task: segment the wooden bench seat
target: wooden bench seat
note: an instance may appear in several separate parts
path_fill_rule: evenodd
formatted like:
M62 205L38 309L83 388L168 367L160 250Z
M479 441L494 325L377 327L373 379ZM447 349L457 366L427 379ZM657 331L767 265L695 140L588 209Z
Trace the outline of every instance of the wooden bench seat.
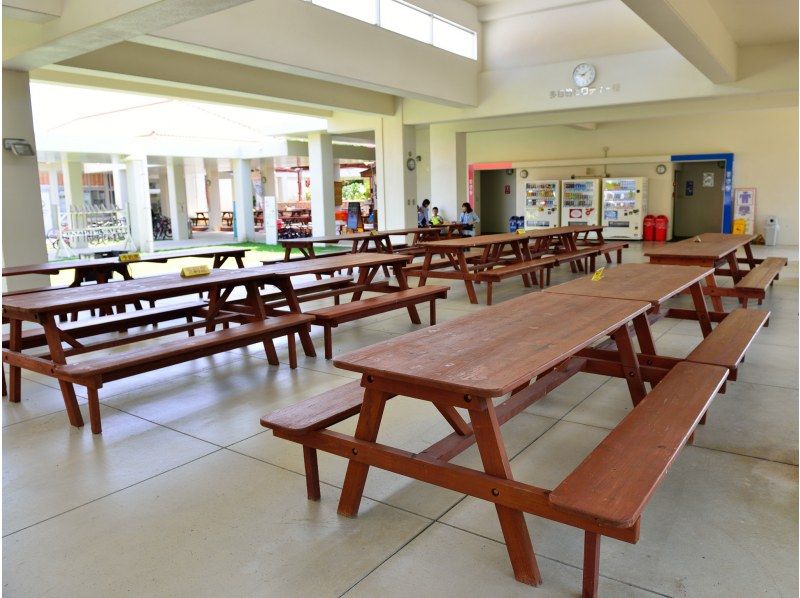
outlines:
M79 384L87 388L92 433L101 433L98 391L104 383L246 346L260 341L264 342L269 362L276 366L278 362L272 339L282 336L288 336L290 367L297 368L294 334L307 329L313 317L302 314L289 314L187 338L151 344L122 353L102 354L75 363L55 364L50 361L3 349L3 361L24 367L55 378L63 382Z
M4 291L2 296L12 296L31 293L54 290L69 288L67 285L59 285L55 286L46 286L31 288L14 290L10 291Z
M754 298L758 299L759 306L762 303L766 290L775 280L779 278L780 271L788 262L787 258L774 257L766 258L740 280L735 285L736 290L743 298L743 306L746 307L749 298Z
M310 259L320 259L322 258L339 256L351 254L352 250L341 250L339 251L334 251L321 253L313 258L305 255L299 255L291 256L288 261L282 257L264 260L260 260L263 265L270 265L288 262L303 261Z
M308 314L314 316L313 324L324 326L325 359L332 359L332 329L340 324L365 317L403 308L413 308L416 304L428 301L430 305L430 321L431 325L435 324L435 300L446 298L449 287L432 285L406 289L377 296L309 311Z
M517 276L521 276L538 271L540 274L538 280L540 288L544 288L546 278L549 283L549 272L557 260L553 257L545 257L521 262L515 261L510 264L480 271L475 275L478 281L487 283L487 305L492 305L492 287L493 283L498 282L510 277ZM543 270L547 269L547 275Z
M740 308L732 311L715 327L711 334L702 341L687 357L687 361L721 366L726 368L730 371L729 380L736 380L738 366L744 358L745 353L762 327L768 322L770 311Z
M261 425L273 430L275 434L298 435L326 428L359 413L362 405L364 392L359 379L297 403L272 412L261 418ZM303 445L308 500L320 500L320 491L316 449Z
M568 262L573 272L582 271L590 272L595 270L595 259L600 254L600 250L594 247L582 247L574 251L555 253L555 265L560 265Z
M353 277L349 275L341 275L296 283L292 282L293 288L298 299L302 301L304 296L313 295L321 292L328 291L350 285L353 281ZM266 302L280 301L284 304L285 294L282 292L274 292L264 293L260 296Z
M616 263L619 264L622 262L622 250L629 247L629 243L625 241L605 241L601 243L588 241L583 244L582 247L589 247L597 249L601 255L604 255L608 264L612 263L611 252L616 252Z
M76 339L89 337L114 332L122 332L137 327L160 323L182 317L190 319L195 312L207 307L207 302L198 300L137 311L122 313L63 323L60 327L61 331ZM44 331L41 327L22 330L22 350L43 346L47 344ZM2 338L2 347L8 348L9 334L5 333Z
M718 391L727 378L728 370L718 366L681 362L674 367L656 386L589 455L586 459L549 494L549 502L558 510L594 519L598 524L618 528L629 528L635 525L646 505L681 449L687 442Z

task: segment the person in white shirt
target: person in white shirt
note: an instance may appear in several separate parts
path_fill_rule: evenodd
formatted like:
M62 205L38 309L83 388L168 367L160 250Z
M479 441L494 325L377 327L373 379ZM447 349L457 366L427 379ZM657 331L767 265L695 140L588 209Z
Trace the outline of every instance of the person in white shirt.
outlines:
M465 236L475 236L475 229L474 225L479 221L477 214L473 211L472 206L466 202L462 204L462 211L459 217L459 223L464 224L461 235Z

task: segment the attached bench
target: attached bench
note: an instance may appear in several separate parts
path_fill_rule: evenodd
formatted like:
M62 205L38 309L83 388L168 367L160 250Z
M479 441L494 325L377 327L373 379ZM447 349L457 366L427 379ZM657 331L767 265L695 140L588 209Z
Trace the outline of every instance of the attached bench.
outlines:
M361 386L360 379L330 390L295 404L275 411L261 418L261 425L274 431L288 435L302 435L308 432L324 429L359 413L363 402L364 390ZM303 449L308 499L316 501L320 500L320 491L316 449L304 445Z
M743 307L747 307L748 299L753 298L758 299L758 304L761 305L766 293L766 289L773 284L774 280L779 278L780 271L788 262L787 258L775 257L770 257L765 259L749 272L740 280L734 285L737 293L741 298Z
M470 250L465 253L465 259L467 263L474 267L478 267L478 260L482 259L483 254L483 250ZM428 268L430 270L441 269L453 267L453 263L446 257L442 258L432 259ZM424 262L413 262L403 267L403 271L408 276L419 276Z
M338 305L339 293L333 292L344 287L350 286L353 281L353 277L349 275L343 275L296 283L292 283L295 293L298 297L298 301L308 301L326 297L333 295ZM274 302L285 304L285 294L282 292L263 293L261 296L265 303Z
M120 379L242 347L262 341L270 364L275 365L279 364L272 339L287 335L290 365L292 369L297 367L296 351L294 334L307 329L313 317L302 314L288 314L282 316L207 333L202 335L158 343L121 353L100 355L71 364L55 364L51 361L3 349L3 361L56 378L60 381L86 386L92 432L98 434L101 430L98 390L107 382ZM78 422L73 425L83 424L76 402L67 406L68 411L73 410L71 421Z
M686 358L689 362L722 366L729 370L729 379L735 381L739 364L743 361L747 350L762 327L767 324L770 315L769 311L739 308L730 312L714 329Z
M675 366L655 387L587 457L584 461L549 494L549 502L556 510L594 520L598 525L617 529L638 526L641 514L683 446L690 441L695 429L728 376L728 370L719 366L682 362ZM596 596L598 588L600 533L585 531L583 596Z
M129 312L64 323L60 326L60 330L73 339L84 338L109 333L126 331L132 328L159 323L183 317L190 321L194 313L207 307L207 301L194 301L164 306L139 311ZM22 331L22 350L45 346L47 342L43 328L33 328ZM3 334L2 343L3 348L8 348L9 342L9 334Z
M556 266L569 262L572 272L583 271L590 272L595 270L595 263L596 257L600 254L600 250L594 247L584 247L574 251L558 253L554 254Z
M476 275L476 280L487 283L487 305L492 305L492 287L493 283L498 282L510 277L517 276L523 276L530 273L539 272L538 282L540 289L544 289L546 279L549 285L550 271L556 262L556 257L547 257L545 258L536 258L532 260L520 262L515 262L508 265L502 266L480 271Z
M305 255L301 255L291 256L287 261L284 257L264 260L260 260L263 265L270 265L288 262L303 261L310 259L318 259L328 257L347 255L351 254L352 250L342 250L338 251L324 252L312 258Z
M616 263L618 264L622 263L622 250L629 247L629 243L625 241L605 241L601 243L596 242L586 241L581 244L582 247L589 247L597 249L601 254L605 256L607 263L612 263L611 252L616 251Z
M431 325L435 324L435 300L446 298L449 287L430 285L391 292L378 296L306 312L314 317L312 324L324 326L325 359L332 359L332 329L340 324L366 317L402 308L408 308L413 323L420 323L414 307L417 303L430 302L430 321Z

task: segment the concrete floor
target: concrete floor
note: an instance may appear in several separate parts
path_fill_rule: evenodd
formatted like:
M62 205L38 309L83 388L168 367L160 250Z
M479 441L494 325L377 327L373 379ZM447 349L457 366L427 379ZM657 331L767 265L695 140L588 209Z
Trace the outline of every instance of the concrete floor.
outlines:
M290 371L283 343L280 367L268 366L258 345L109 384L101 392L104 431L101 437L69 426L57 385L49 379L25 372L22 404L3 403L3 588L8 596L527 596L540 597L580 595L583 536L579 530L529 516L528 521L544 580L541 588L515 583L492 505L378 470L371 471L360 516L354 520L337 517L336 508L346 462L321 454L322 502L306 502L300 446L273 437L258 424L261 414L347 382L354 374L337 370L322 358L301 358L300 369ZM771 324L755 341L735 383L713 403L708 420L672 468L644 514L640 542L635 546L604 538L601 559L601 593L606 596L797 596L798 412L798 268L796 248L758 250L792 257L763 307L773 311ZM632 407L622 381L581 373L502 427L516 479L553 488ZM415 451L449 432L447 426L428 404L399 396L388 407L380 441ZM343 326L333 333L336 354L415 330L405 313L394 312ZM697 323L665 319L653 325L660 353L683 356L702 338ZM461 286L456 285L438 311L440 322L474 312ZM497 303L525 292L517 278L496 286ZM477 467L480 462L474 447L457 458L459 464ZM640 245L625 252L624 262L642 261ZM554 283L572 278L565 267L554 275ZM336 427L352 432L354 419ZM321 333L313 330L320 353Z

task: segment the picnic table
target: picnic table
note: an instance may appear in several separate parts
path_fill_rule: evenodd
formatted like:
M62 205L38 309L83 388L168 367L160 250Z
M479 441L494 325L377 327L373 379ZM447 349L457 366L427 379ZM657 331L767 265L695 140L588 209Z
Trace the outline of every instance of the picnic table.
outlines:
M640 341L651 342L647 314L650 302L542 293L524 296L438 325L345 354L333 361L335 366L362 374L360 380L267 415L261 421L274 435L303 445L309 499L320 500L315 450L323 450L350 460L339 500L339 514L356 517L370 465L494 503L516 579L535 586L542 581L523 513L529 513L579 528L585 531L584 596L597 595L600 535L634 543L638 540L640 514L656 486L699 419L724 380L727 372L721 368L697 364L660 363L640 366L628 326L632 321ZM591 370L595 361L612 375L627 379L636 417L613 432L609 448L602 447L606 461L595 465L594 453L553 491L514 480L499 427L580 371ZM384 410L397 394L431 402L453 429L453 433L423 450L414 453L376 442ZM457 466L449 461L476 442L483 462L483 471ZM575 356L607 336L617 342L612 359ZM609 500L598 499L588 508L583 501L587 474L594 476L596 492L608 493ZM354 414L359 414L354 436L326 428ZM680 384L692 385L677 402L674 395ZM647 398L644 382L660 382ZM511 393L509 397L496 406L492 399ZM466 410L471 421L467 422L457 408ZM650 437L640 438L640 430L647 430Z
M268 268L243 268L239 269L216 269L203 276L183 278L178 273L122 281L118 283L66 288L4 297L2 309L3 318L11 324L7 349L3 349L3 359L10 367L8 392L11 402L20 402L20 369L24 368L58 378L71 424L80 427L83 423L76 401L73 382L87 385L94 431L99 431L99 406L97 392L103 381L127 376L187 360L197 355L205 356L263 340L269 363L277 365L278 359L270 336L283 331L281 317L302 314L288 274L271 272ZM141 300L154 300L192 295L207 292L208 299L170 306L64 324L56 320L59 313L96 309L103 310ZM134 350L130 362L124 353L102 354L95 358L67 365L66 356L89 353L178 332L188 332L190 337ZM186 318L186 323L119 335L90 344L78 340L81 329L95 334L116 331L177 318ZM274 285L283 292L291 314L268 313L258 291L265 284ZM290 362L294 365L294 332L299 333L304 346L313 351L308 325L312 317L288 319ZM25 333L44 335L48 353L37 356L22 353ZM223 298L238 286L245 289L247 310L238 312L223 304ZM22 322L39 323L44 330L22 331ZM215 325L226 327L231 323L250 323L231 330L214 331ZM193 338L194 331L204 327L207 333L197 339ZM275 327L265 322L269 316L274 316ZM99 373L93 372L94 363Z
M70 286L75 287L86 281L108 282L116 271L126 280L132 279L129 268L129 264L146 262L153 263L165 263L171 259L192 258L213 258L213 268L219 268L229 259L234 259L239 268L244 268L243 258L247 249L231 248L199 248L140 254L139 259L128 262L121 262L118 257L55 261L38 264L6 267L2 270L2 277L35 274L55 275L64 270L73 269L75 273L74 278Z
M371 242L377 252L392 253L393 250L389 232L370 231L357 233L286 239L279 239L279 243L284 247L284 261L289 261L292 249L299 249L305 258L316 258L314 244L336 244L348 242L352 243L351 253L365 252L369 250Z

